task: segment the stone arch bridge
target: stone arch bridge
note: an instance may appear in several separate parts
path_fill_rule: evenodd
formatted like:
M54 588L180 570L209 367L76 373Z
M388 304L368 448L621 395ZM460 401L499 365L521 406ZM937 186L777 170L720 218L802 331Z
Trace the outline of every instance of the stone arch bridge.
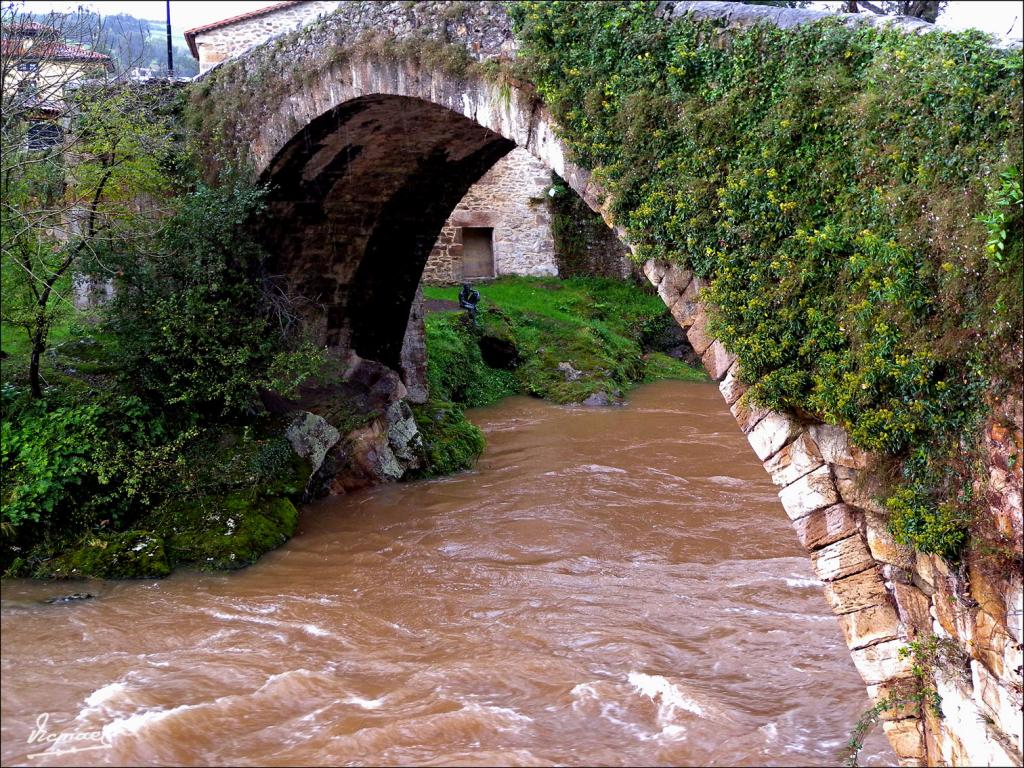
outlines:
M246 162L255 176L273 186L260 232L278 273L286 275L292 289L325 306L320 327L330 345L398 369L411 304L425 263L446 217L473 183L514 146L524 147L565 180L597 212L604 197L586 170L573 164L547 111L529 90L506 78L488 76L488 64L515 56L515 44L508 19L499 3L345 2L329 16L297 32L274 39L211 71L197 86L217 116L208 135L211 165L225 157ZM917 556L895 544L865 483L866 458L850 446L841 428L803 422L790 414L751 410L742 404L734 357L705 331L706 317L699 299L701 280L674 266L649 262L643 269L688 336L760 460L780 488L781 503L812 560L872 699L878 702L912 675L910 661L898 653L911 639L933 633L933 617L948 613L948 571L940 558ZM983 623L990 637L1002 637L999 664L972 661L972 682L940 682L944 718L905 709L883 713L883 726L902 764L1020 764L1021 726L1010 693L1011 680L994 667L1010 669L1019 662L1020 622L1004 604L1002 612L949 619L972 625L957 641L968 647ZM654 11L667 19L688 13L719 18L724 35L734 25L810 23L828 14L732 3L664 2ZM914 19L895 20L910 34L926 32L931 26ZM860 16L849 23L877 23Z

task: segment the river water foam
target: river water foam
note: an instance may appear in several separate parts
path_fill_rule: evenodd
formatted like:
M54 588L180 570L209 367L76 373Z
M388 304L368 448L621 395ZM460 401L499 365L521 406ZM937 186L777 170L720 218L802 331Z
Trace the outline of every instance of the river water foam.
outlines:
M471 414L488 435L489 448L475 471L435 481L379 488L316 503L303 511L297 537L250 568L233 574L177 573L162 582L90 583L93 601L45 606L39 601L83 587L15 581L4 583L2 614L2 755L4 765L149 764L517 764L835 765L856 719L870 704L820 589L772 488L712 385L667 382L638 389L624 409L561 408L519 397ZM26 743L43 712L48 734L102 733L102 742ZM861 764L892 765L896 760L882 736L870 736ZM98 747L81 753L53 754L84 745Z

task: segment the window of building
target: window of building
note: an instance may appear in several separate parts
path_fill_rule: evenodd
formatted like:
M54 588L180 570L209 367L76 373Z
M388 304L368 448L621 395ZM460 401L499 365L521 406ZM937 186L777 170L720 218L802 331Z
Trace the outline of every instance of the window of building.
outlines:
M463 278L474 278L495 277L495 272L493 250L493 228L475 227L462 227L462 242L463 246L462 255Z
M29 126L26 132L26 145L28 150L41 150L49 148L59 144L63 137L63 132L60 126L52 122L36 122Z
M17 71L24 72L34 72L38 71L39 67L38 62L22 62L17 65Z

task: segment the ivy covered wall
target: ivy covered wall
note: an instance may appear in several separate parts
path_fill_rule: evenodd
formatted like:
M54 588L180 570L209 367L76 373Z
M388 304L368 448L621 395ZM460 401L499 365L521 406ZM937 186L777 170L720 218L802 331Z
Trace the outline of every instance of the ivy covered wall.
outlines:
M557 174L552 173L547 196L547 205L551 215L551 228L559 277L598 276L618 278L628 278L631 273L628 249L598 214L593 211Z
M892 483L887 502L897 538L924 551L955 557L963 546L972 511L971 478L981 465L971 452L990 399L1020 389L1022 245L1021 188L1021 51L998 50L980 32L911 34L869 26L850 28L835 19L787 29L764 25L722 33L712 20L658 19L652 2L593 3L521 2L511 8L520 46L518 68L551 110L574 160L591 170L608 194L615 222L625 228L640 260L653 257L683 264L712 282L702 297L712 306L712 333L738 355L752 401L777 410L789 410L844 427L858 446L889 458Z

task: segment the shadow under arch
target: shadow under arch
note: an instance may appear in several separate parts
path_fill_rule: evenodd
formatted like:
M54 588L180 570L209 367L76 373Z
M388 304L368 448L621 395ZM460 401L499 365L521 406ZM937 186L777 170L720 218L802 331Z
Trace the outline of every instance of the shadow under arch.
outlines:
M287 142L262 172L260 182L270 186L266 210L256 228L267 251L269 273L281 276L292 294L302 296L323 308L318 317L311 319L322 341L331 347L353 349L358 355L397 370L410 309L425 264L445 220L473 184L502 157L515 147L515 142L450 109L416 97L378 94L355 97L314 118Z

